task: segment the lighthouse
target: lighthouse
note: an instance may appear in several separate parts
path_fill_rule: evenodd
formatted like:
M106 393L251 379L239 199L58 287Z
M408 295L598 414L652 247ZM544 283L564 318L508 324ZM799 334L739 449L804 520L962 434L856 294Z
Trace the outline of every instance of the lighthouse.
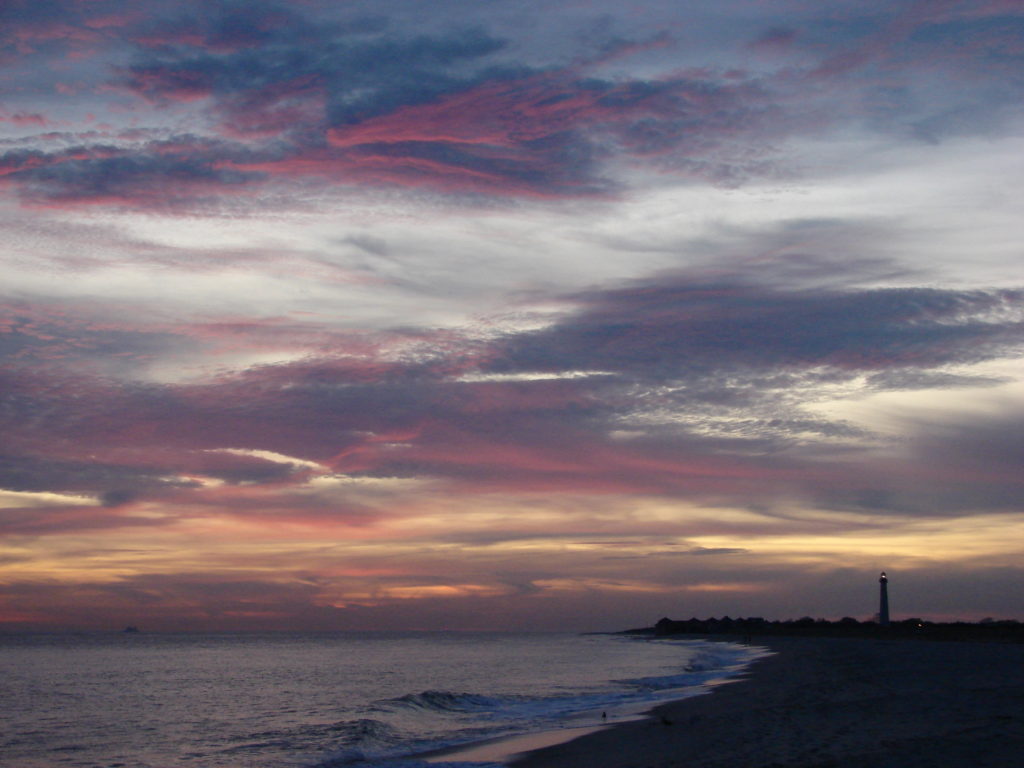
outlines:
M888 579L886 573L882 572L879 579L880 589L879 620L880 626L888 626L890 622L889 619L889 612L887 586Z

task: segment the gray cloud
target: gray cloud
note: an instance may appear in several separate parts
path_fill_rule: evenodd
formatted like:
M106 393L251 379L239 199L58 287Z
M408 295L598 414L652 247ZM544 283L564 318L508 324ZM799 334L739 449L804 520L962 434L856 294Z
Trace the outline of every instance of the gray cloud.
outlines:
M1013 481L949 488L939 504L926 491L918 495L879 465L849 486L831 490L825 478L835 471L855 474L852 451L876 439L857 425L808 415L805 408L831 389L864 377L872 389L941 388L994 383L952 372L956 367L1015 354L1024 338L1020 315L1021 292L1010 290L867 289L789 290L743 279L682 274L622 288L574 294L575 309L544 329L503 335L486 344L466 339L463 347L449 333L434 356L414 361L355 361L332 357L256 368L219 380L187 385L115 385L95 379L26 372L8 378L6 397L11 447L71 441L75 457L47 462L13 454L2 473L9 489L90 492L115 500L170 490L168 475L198 473L233 483L276 482L303 477L297 466L209 450L241 446L324 462L340 455L335 470L378 477L444 477L478 487L595 489L739 501L757 485L780 492L794 485L805 487L827 508L946 514L971 506L1004 508L1017 490ZM574 370L612 372L612 376L512 381L459 381L478 359L487 371L532 373ZM994 455L1010 456L1017 447L966 427L960 444L997 445ZM98 458L133 445L136 465ZM916 450L937 455L943 445L922 432ZM706 467L694 473L686 468L694 461Z
M626 371L666 378L710 370L793 368L827 366L841 370L867 371L911 364L923 368L956 363L971 363L1007 354L1020 347L1024 327L1018 318L1023 294L1018 291L961 291L930 289L890 289L804 292L778 290L727 280L688 279L684 274L676 280L578 296L581 311L550 328L510 338L495 370L550 370L581 369Z

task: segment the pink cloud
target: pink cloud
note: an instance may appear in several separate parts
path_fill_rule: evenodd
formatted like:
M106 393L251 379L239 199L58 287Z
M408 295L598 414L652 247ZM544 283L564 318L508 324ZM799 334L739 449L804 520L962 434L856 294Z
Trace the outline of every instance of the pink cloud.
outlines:
M768 30L746 46L754 52L775 55L789 51L798 37L797 31L791 28L783 27L775 27Z
M157 48L169 45L178 45L202 48L206 42L206 38L204 34L194 27L183 27L175 28L165 27L134 35L133 42L141 46Z
M65 506L43 507L34 506L22 509L8 508L0 530L0 536L30 536L35 537L97 531L112 531L117 529L158 527L169 524L171 520L161 520L133 514L129 509L113 509L90 506Z
M307 75L280 82L240 96L222 101L216 109L223 116L220 128L225 135L236 137L272 137L286 132L300 125L317 125L325 119L327 104L320 78L314 75Z
M0 121L9 122L19 127L46 127L54 124L51 120L39 113L18 112L16 113L0 113Z
M49 164L48 159L40 153L33 153L19 156L13 154L7 157L0 157L0 177L26 170L45 166Z
M248 162L223 161L216 167L264 173L285 178L320 177L345 185L366 184L435 189L444 192L475 192L503 196L521 196L541 198L556 198L564 195L543 189L543 185L531 183L485 167L475 167L469 160L449 161L400 153L390 154L359 146L353 151L332 151L328 149L303 149L282 158ZM543 157L518 159L527 161L539 170L544 166ZM584 187L573 195L588 196L593 194Z
M1008 15L1024 15L1024 9L1018 0L994 0L964 3L960 0L919 0L906 5L876 29L839 52L828 56L812 73L812 77L837 77L874 64L887 67L920 66L932 66L942 60L962 61L969 66L975 66L986 59L968 55L997 49L1015 56L1021 51L1017 38L997 30L972 30L970 37L959 33L963 42L955 46L932 46L925 42L914 42L913 37L918 32L971 19L985 19Z
M355 125L334 127L328 131L328 140L333 146L343 147L382 142L389 143L418 141L515 147L563 131L576 129L583 125L631 120L646 114L663 114L672 108L665 100L670 97L661 88L639 97L627 86L589 90L549 75L538 75L525 80L487 83L429 104L405 107L381 117L369 119Z
M80 42L96 42L100 37L95 31L64 22L56 21L48 21L43 23L38 23L17 27L10 33L14 38L23 42L36 41L66 40Z
M137 23L144 18L144 13L140 10L126 10L122 11L111 11L84 18L82 22L86 27L98 30L103 30L121 28ZM88 11L88 7L82 10Z

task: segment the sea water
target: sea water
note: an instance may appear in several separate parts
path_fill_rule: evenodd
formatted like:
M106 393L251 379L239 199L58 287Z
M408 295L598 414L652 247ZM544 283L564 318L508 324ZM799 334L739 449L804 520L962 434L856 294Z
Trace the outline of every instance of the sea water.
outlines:
M702 693L710 682L736 674L759 652L732 644L608 635L461 633L275 634L186 635L184 634L0 635L0 767L11 768L366 768L426 766L422 753L488 738L611 721L660 701ZM432 766L460 765L456 755Z

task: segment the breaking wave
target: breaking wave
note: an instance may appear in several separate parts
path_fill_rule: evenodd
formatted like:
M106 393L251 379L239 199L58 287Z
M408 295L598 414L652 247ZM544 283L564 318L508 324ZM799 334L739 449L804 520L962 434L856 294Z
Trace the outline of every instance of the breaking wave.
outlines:
M505 699L475 694L433 690L428 690L418 693L409 694L393 699L383 701L379 704L387 708L400 707L408 707L427 711L440 712L470 713L496 709L507 703L509 699Z

